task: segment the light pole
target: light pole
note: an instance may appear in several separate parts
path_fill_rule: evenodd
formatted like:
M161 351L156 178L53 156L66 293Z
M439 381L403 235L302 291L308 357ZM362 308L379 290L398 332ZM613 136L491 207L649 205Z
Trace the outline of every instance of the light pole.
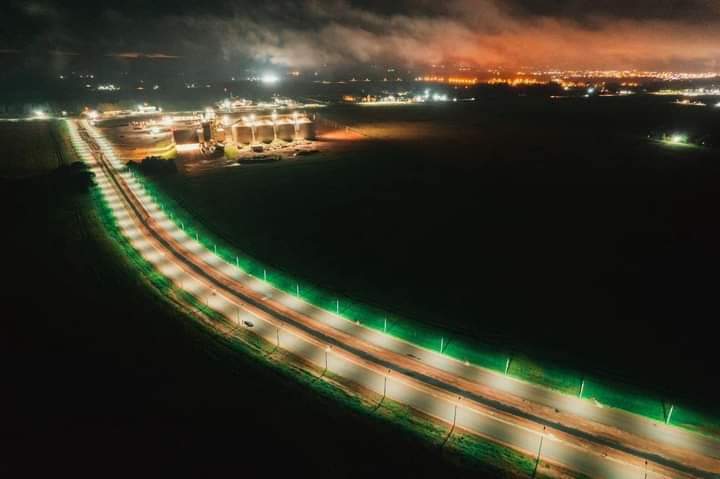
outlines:
M546 428L546 426L543 426L543 431L541 435L539 445L538 452L534 468L532 475L532 478L535 478L539 464L540 460L542 447L543 443L544 435Z
M277 123L277 114L276 110L273 110L271 117L272 117L273 130L274 134L274 141L277 141L277 131L276 127Z
M251 115L250 116L250 123L252 139L252 143L254 144L256 143L255 130L255 115L253 114Z
M298 139L299 128L298 123L298 118L299 116L297 111L295 111L292 116L293 116L294 131L294 135L296 140Z

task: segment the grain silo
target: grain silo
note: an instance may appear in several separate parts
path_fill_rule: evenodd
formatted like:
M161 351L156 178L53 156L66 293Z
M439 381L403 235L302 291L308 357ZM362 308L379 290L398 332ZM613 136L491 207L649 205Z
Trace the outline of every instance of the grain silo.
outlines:
M242 123L237 123L232 126L232 136L233 140L236 145L251 144L253 139L251 127Z
M295 127L293 123L285 122L283 123L278 123L276 127L278 139L288 142L293 141L295 137Z
M189 128L173 129L173 139L176 145L194 144L198 143L198 138L197 133L194 127Z
M256 142L261 143L271 143L274 139L274 128L272 123L262 123L256 126L255 128Z
M300 119L297 126L298 128L297 137L298 139L315 140L315 130L314 125L312 121L308 119Z

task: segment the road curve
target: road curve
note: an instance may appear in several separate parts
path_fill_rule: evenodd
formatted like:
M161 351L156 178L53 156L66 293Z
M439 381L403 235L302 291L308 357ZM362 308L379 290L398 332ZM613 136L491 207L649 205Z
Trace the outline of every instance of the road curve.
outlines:
M189 238L161 212L115 158L110 146L92 126L84 124L80 136L71 124L75 146L94 169L121 228L138 250L165 275L238 323L256 325L256 332L267 339L283 340L282 347L321 365L323 361L334 372L352 365L352 371L346 371L352 380L439 418L533 454L542 435L545 440L541 453L544 460L558 463L585 474L602 477L659 477L718 477L720 448L715 440L612 409L595 407L590 402L575 399L454 360L438 353L417 347L328 313L271 287L217 258Z

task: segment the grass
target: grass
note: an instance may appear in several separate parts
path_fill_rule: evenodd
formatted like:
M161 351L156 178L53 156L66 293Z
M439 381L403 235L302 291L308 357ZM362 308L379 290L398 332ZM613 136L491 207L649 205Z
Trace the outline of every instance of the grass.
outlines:
M232 161L236 160L239 156L239 150L236 145L232 144L226 144L224 148L224 155L227 160L231 160Z

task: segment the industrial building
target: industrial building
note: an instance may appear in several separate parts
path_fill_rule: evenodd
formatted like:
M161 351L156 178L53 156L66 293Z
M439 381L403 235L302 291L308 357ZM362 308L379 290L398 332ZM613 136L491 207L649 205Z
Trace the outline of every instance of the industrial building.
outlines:
M193 144L203 150L207 148L221 147L230 142L237 147L267 145L279 142L288 144L298 141L315 139L315 129L314 122L307 114L296 112L285 114L279 114L274 110L271 114L258 115L254 113L242 115L229 113L219 116L205 114L193 121L186 121L173 127L173 139L179 151L190 151Z
M279 115L275 114L256 117L255 115L245 116L233 124L231 128L233 142L238 146L263 143L271 143L275 141L291 142L301 140L311 140L315 138L314 122L307 116L295 113L290 115Z

